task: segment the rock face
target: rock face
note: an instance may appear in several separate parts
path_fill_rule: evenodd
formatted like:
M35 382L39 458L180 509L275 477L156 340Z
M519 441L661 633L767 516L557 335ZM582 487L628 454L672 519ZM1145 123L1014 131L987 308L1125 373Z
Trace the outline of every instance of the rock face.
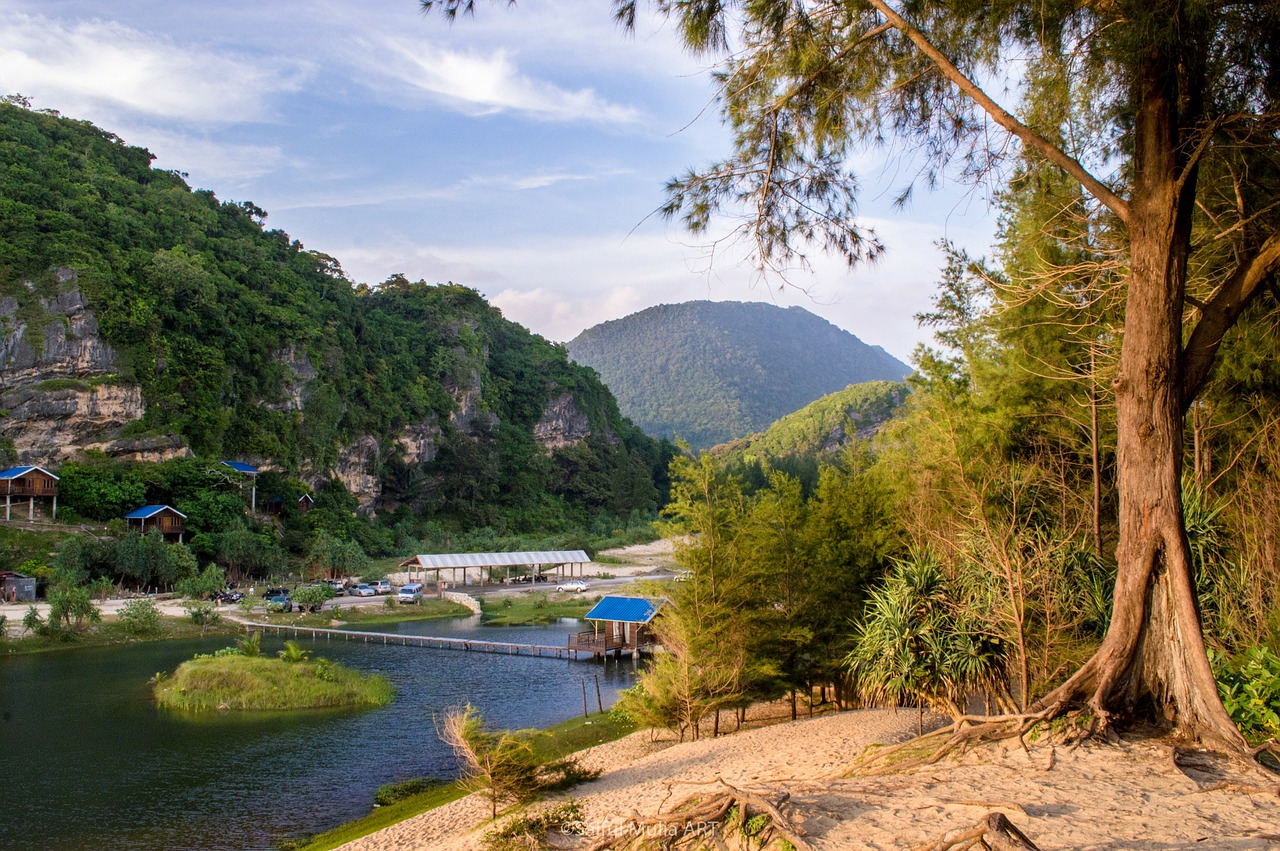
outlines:
M292 345L274 355L277 361L285 365L292 374L292 378L286 382L280 400L265 404L268 409L278 411L302 411L304 406L304 394L308 384L319 374L305 352L300 352L296 346Z
M395 442L400 449L404 463L412 466L428 463L434 459L438 451L442 434L441 429L433 422L428 421L416 426L407 427L396 436Z
M553 399L545 408L539 422L535 424L533 431L535 440L548 451L576 445L586 439L591 433L588 418L578 407L574 398L570 393L565 392Z
M10 296L0 300L0 326L4 330L0 341L0 378L5 388L29 385L36 382L60 378L86 378L115 372L117 360L114 350L99 337L97 321L78 289L72 288L55 297L39 299L47 321L37 327L30 327L20 316L18 300ZM61 269L59 277L70 275L68 282L74 282L74 274Z
M15 297L0 298L0 438L12 444L16 463L55 465L90 446L111 454L138 460L160 460L188 451L169 437L146 441L121 440L123 428L146 413L141 391L136 385L116 379L117 353L100 337L97 320L76 285L75 272L61 269L56 271L57 292L52 296L34 298L34 286L28 283L33 303L24 311Z
M359 511L363 513L373 509L382 491L382 484L377 474L381 455L378 443L374 437L367 435L342 448L337 461L329 472L341 481L350 494L356 497Z

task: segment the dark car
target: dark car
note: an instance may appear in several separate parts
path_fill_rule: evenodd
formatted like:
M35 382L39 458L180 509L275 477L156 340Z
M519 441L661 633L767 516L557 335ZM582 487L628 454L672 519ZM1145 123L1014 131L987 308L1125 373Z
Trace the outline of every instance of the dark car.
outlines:
M273 589L269 588L263 595L266 600L266 607L269 612L275 611L292 612L294 607L293 601L290 598L290 589L280 588Z

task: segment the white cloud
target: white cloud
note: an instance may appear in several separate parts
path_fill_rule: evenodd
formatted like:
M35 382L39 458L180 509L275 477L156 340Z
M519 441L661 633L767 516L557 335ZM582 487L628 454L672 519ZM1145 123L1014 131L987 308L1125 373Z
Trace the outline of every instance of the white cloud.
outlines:
M260 56L225 55L191 45L175 43L111 21L60 22L38 15L11 13L0 31L0 90L30 95L37 106L55 105L64 113L81 116L98 114L107 106L109 115L119 112L198 122L233 122L268 119L270 95L296 89L307 72L302 62L284 63Z
M216 188L220 192L254 190L255 179L271 173L291 162L279 145L241 144L155 129L139 128L132 130L123 129L117 132L131 144L147 147L156 156L155 167L177 170L190 174L189 182L196 188Z
M523 74L505 51L455 51L424 42L387 38L377 45L365 44L361 53L377 62L366 61L366 68L394 78L416 90L424 92L465 113L476 115L504 112L515 112L546 120L561 121L586 121L604 124L632 124L640 119L639 111L631 107L610 102L589 88L571 90Z
M819 259L813 275L793 279L798 286L779 286L777 281L761 282L751 269L725 262L707 270L700 249L679 244L662 233L547 239L518 244L422 245L406 240L371 245L327 248L357 281L380 281L397 271L432 282L454 281L478 289L509 318L552 340L567 341L586 328L658 304L698 300L767 301L783 307L798 305L906 361L917 343L928 338L928 332L918 328L913 315L929 308L942 257L932 243L940 234L935 225L905 221L876 222L892 249L880 264L848 271L836 260Z

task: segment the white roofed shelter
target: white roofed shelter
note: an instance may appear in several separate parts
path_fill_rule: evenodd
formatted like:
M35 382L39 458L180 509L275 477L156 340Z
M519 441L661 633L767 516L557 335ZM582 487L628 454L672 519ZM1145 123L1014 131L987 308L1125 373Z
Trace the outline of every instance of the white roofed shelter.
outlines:
M468 570L478 570L482 583L487 575L489 581L495 581L495 569L503 569L502 580L509 582L513 567L520 571L527 568L531 576L537 576L547 572L553 572L562 577L574 577L574 565L578 566L577 576L583 576L582 566L591 562L590 557L582 550L566 551L543 551L487 553L422 554L409 558L399 565L411 572L422 572L424 582L427 573L434 572L438 582L442 571L450 571L449 580L454 584L459 584L459 571L461 571L462 582L466 582ZM567 567L567 574L562 572Z

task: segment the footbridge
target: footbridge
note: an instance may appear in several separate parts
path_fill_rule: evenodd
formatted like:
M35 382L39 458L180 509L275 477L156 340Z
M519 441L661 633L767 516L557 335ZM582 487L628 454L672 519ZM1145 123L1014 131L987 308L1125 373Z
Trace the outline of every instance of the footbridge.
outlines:
M589 659L597 655L592 648L556 646L442 637L301 626L285 624L253 623L245 621L244 626L248 632L261 631L329 641L335 639L378 644L501 654L569 659Z

